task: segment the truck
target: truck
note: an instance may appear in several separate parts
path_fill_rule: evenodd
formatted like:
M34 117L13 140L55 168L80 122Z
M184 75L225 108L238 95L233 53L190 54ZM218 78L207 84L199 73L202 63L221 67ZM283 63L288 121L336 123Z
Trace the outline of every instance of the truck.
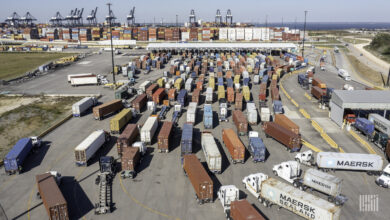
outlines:
M268 177L268 175L261 173L257 173L255 174L251 174L245 177L242 181L247 190L266 207L270 206L274 204L293 212L298 215L306 219L323 220L338 220L340 217L341 208L332 203L313 195L295 188L287 184L272 178Z
M112 134L119 134L122 129L132 118L132 113L130 109L123 109L122 111L113 117L110 121L110 130Z
M339 69L338 71L338 75L344 79L346 81L351 81L351 77L349 73L345 70L343 69Z
M72 113L74 117L81 117L83 113L84 113L89 109L90 109L97 104L97 99L94 97L86 97L84 98L72 105Z
M147 87L146 88L146 92L145 92L147 96L148 99L151 100L154 92L159 88L158 84L154 84L156 83L152 84Z
M219 85L221 86L218 86L218 91L217 89L218 96L217 94L218 100L224 99L226 98L225 91L225 87L223 85Z
M28 155L36 148L40 147L41 143L41 141L36 137L32 137L28 138L23 138L19 140L18 141L7 154L3 160L4 164L5 172L9 175L15 174L16 172L19 174L23 172L23 164Z
M38 195L44 205L50 220L68 220L69 216L67 203L58 185L59 182L58 179L49 172L36 176L36 182L38 189Z
M183 167L184 173L189 179L195 191L196 197L198 204L202 204L206 202L213 202L213 182L212 180L197 157L193 154L188 154L183 156Z
M286 116L283 114L275 114L274 117L274 122L287 129L288 129L298 135L299 135L299 126L297 125Z
M265 122L263 125L264 134L265 133L267 138L270 137L274 138L274 139L282 144L287 148L285 149L291 152L295 152L300 150L302 145L301 141L301 137L288 129L285 128L274 122Z
M304 89L309 89L309 81L305 74L298 74L297 80L298 78L298 84Z
M243 95L241 93L237 92L236 94L235 101L235 110L242 110L243 104Z
M177 101L183 108L186 105L187 101L187 90L184 89L180 90L180 91L177 97Z
M188 107L187 110L187 123L191 123L195 124L196 122L197 107L197 103L195 102L190 102Z
M206 92L206 103L211 104L213 101L213 89L209 87L207 87Z
M98 120L102 120L105 116L118 112L124 108L122 101L123 100L117 99L111 101L100 105L93 108L93 114L95 119Z
M110 140L110 134L107 132L103 130L98 130L93 132L78 145L76 147L74 151L75 153L75 162L77 166L87 166L89 161L102 146Z
M245 159L245 148L241 141L233 129L223 129L222 132L222 138L223 142L228 150L230 154L230 159L233 164L235 164L238 162L244 163Z
M234 110L236 111L233 111L233 121L237 129L237 133L241 136L247 134L248 130L248 124L247 120L242 112L243 111L238 110Z
M132 107L139 113L141 113L142 109L144 108L147 103L147 96L144 92L143 94L137 96L131 103Z
M282 102L279 100L274 100L272 104L274 114L283 114L284 112Z
M219 189L217 193L217 196L221 203L226 217L229 218L230 216L231 203L234 201L239 200L239 189L234 185L222 185Z
M145 143L146 144L152 144L153 137L158 127L158 118L156 115L152 115L147 119L145 123L142 127L140 131L140 133L141 141Z
M255 103L252 102L248 102L247 105L247 115L248 123L251 125L256 125L258 121L256 120L258 119L257 114L257 109Z
M145 93L147 88L151 85L151 81L147 81L149 80L143 82L139 85L138 90L139 91L141 91L141 94Z
M228 110L227 103L225 102L221 102L219 105L219 121L222 122L222 121L226 122L228 121L228 117L227 116Z
M266 156L266 148L262 140L259 136L259 133L255 131L250 131L249 134L249 145L248 150L251 155L252 160L254 163L261 162L265 162Z
M123 178L135 178L136 174L136 168L141 161L141 156L140 149L135 147L127 147L123 149L123 152L121 156L121 169L122 167L121 176Z
M213 129L213 116L212 105L210 104L206 104L204 105L203 114L203 118L204 128L207 129Z
M269 122L271 117L271 113L269 107L264 105L262 106L260 106L260 119L262 123L267 122Z
M188 92L192 92L193 83L193 79L191 78L187 79L187 80L185 84L185 88Z
M116 166L114 158L111 156L103 156L99 158L99 172L97 177L95 180L95 184L100 186L99 187L99 199L98 203L95 203L95 214L102 214L111 213L113 207L112 198L112 181L116 172Z
M368 117L368 120L374 123L375 129L384 133L390 136L390 121L385 118L384 117L380 115L375 113L370 113Z
M71 77L71 85L73 86L90 85L98 85L99 83L98 77L95 75L87 75L83 76Z
M74 77L78 77L87 76L95 75L92 73L82 73L78 74L69 74L67 75L67 79L68 83L71 83L71 79Z
M211 172L219 174L222 172L222 158L219 150L217 145L211 132L203 131L201 137L201 144L203 152L205 156L208 167Z
M230 216L228 219L232 218L234 220L265 220L265 219L249 202L245 199L241 200L236 200L231 202L230 212Z
M365 118L357 117L355 123L354 122L354 127L363 134L367 136L368 140L370 138L374 131L375 130L374 123Z
M180 144L181 146L181 156L192 153L193 135L193 124L191 123L184 123L183 126L181 140Z
M139 130L137 126L137 124L128 124L120 135L117 139L117 150L119 157L122 153L122 149L125 147L130 147L136 141L139 136Z
M389 188L390 186L390 164L388 164L383 170L382 174L375 180L376 184L385 188Z
M181 116L182 106L180 105L175 105L174 108L173 116L172 117L172 122L175 124L173 125L177 125L177 122L180 116Z
M273 169L273 173L278 176L290 183L294 186L304 191L309 188L316 190L327 195L330 202L334 203L338 206L342 205L348 200L345 196L341 194L342 179L334 176L315 169L310 168L302 174L299 163L296 161L286 161L274 166Z
M163 124L161 129L158 135L158 150L160 153L162 152L169 153L170 139L172 133L173 125L173 123L168 121L165 121Z

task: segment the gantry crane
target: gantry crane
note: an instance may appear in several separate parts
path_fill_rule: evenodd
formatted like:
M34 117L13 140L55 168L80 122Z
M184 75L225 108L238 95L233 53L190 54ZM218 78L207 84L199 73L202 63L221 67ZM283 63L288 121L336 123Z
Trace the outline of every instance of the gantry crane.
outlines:
M194 9L191 9L189 17L189 22L191 25L196 23L196 17Z
M20 17L15 11L11 16L7 17L5 21L6 23L7 21L8 25L16 27L19 26L20 21Z
M98 8L97 6L95 9L96 10L92 10L90 15L86 16L88 17L86 18L90 26L97 26L97 20L96 15Z
M51 17L50 22L51 25L57 27L61 27L62 25L62 21L66 19L61 15L59 11L57 11L55 15L56 16Z
M133 8L127 16L128 27L129 26L134 26L135 24L135 7L133 7Z
M227 10L226 18L226 22L229 26L233 24L233 16L230 9Z
M33 25L33 21L34 21L38 20L33 16L32 16L30 12L28 12L25 14L26 15L20 18L20 23L27 27L32 27Z

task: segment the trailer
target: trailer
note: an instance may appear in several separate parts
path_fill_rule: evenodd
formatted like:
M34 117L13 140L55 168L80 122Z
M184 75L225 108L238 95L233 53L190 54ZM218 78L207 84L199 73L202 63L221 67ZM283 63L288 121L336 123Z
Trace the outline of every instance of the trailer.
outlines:
M260 119L262 123L267 122L269 122L271 117L271 113L269 107L265 106L260 106Z
M368 115L368 120L374 123L375 129L384 133L390 136L390 121L378 114L372 113Z
M161 129L158 135L158 149L160 153L163 152L168 153L169 151L170 142L170 138L172 134L173 128L173 123L168 121L165 121L163 124Z
M180 90L180 91L177 97L177 101L183 108L186 105L187 101L187 90L184 89Z
M83 113L84 113L89 109L90 109L97 104L97 99L94 97L86 97L84 98L72 105L72 113L74 117L81 117Z
M222 132L222 138L223 142L228 150L230 154L230 158L233 164L235 164L238 162L244 163L245 157L245 148L241 141L235 132L231 129L223 129Z
M234 110L236 111L233 111L233 121L237 129L237 133L241 136L247 134L248 130L248 124L247 120L242 112L243 111L238 110Z
M249 202L245 199L241 200L236 200L232 202L231 201L230 216L233 220L265 220L265 219Z
M140 162L141 160L141 156L140 149L137 147L127 147L123 149L123 152L121 156L121 165L122 169L121 176L123 178L135 178L137 171L136 173L136 168Z
M265 135L266 133L266 137L271 137L285 146L287 150L290 150L290 152L295 152L300 150L302 146L301 139L301 137L288 129L285 128L279 125L274 122L266 122L263 124L263 128Z
M221 203L226 217L229 218L230 216L231 203L234 201L239 200L239 189L234 185L224 185L220 187L217 193L217 196Z
M248 150L251 155L252 160L254 163L261 162L265 162L266 156L266 148L261 138L259 138L259 136L258 132L254 131L250 131L249 134L249 145Z
M210 104L205 104L203 110L203 118L204 128L207 129L212 129L213 127L213 116L212 105Z
M95 75L87 75L83 76L71 77L71 85L73 86L90 85L99 85L99 81L97 76Z
M140 90L141 94L145 93L147 88L151 85L151 81L147 81L149 80L145 81L139 85L138 90L139 92Z
M88 162L103 145L110 140L110 136L109 133L103 130L98 130L93 132L86 138L77 146L76 147L74 151L75 153L75 162L77 166L87 166Z
M203 152L205 156L208 167L211 172L220 174L222 171L222 158L219 150L214 139L214 137L211 132L202 132L201 140L201 144Z
M93 113L94 117L96 120L100 120L104 118L105 116L118 112L123 109L123 105L122 101L123 100L117 99L111 101L100 105L93 108Z
M338 220L340 217L341 208L332 203L301 190L295 188L285 183L269 177L265 174L261 173L256 173L245 177L242 181L247 190L266 207L270 206L274 204L293 212L298 215L306 219L321 220Z
M197 107L197 103L195 102L190 102L188 107L187 110L187 123L191 123L195 124L196 123Z
M110 130L112 134L119 134L122 129L132 118L132 113L130 109L123 109L122 111L113 117L110 121Z
M152 144L153 137L158 127L158 118L156 115L152 115L147 119L145 123L142 127L140 133L142 143L143 142L146 144Z
M14 174L17 172L19 175L23 170L23 164L28 155L30 154L33 149L34 146L31 138L22 138L17 142L4 158L4 164L5 172L9 175Z
M228 118L227 116L228 110L227 103L225 102L221 102L219 106L219 120L220 122L225 121L223 122L228 122Z
M206 103L211 104L213 101L213 89L209 87L206 89Z
M69 74L67 75L67 79L68 83L71 83L71 79L74 77L79 77L88 76L95 75L92 73L82 73L78 74Z
M257 109L255 103L251 102L248 102L247 105L247 115L248 123L252 125L256 125L258 121L256 120L258 119L257 114Z
M374 124L373 122L365 118L363 118L357 117L355 123L354 122L354 127L363 134L367 136L368 140L370 138L373 133L375 129Z
M134 142L136 141L139 136L140 135L139 130L136 124L128 124L117 139L117 149L118 155L121 155L122 153L122 149L125 147L131 147Z
M193 135L193 124L191 123L184 123L183 126L181 140L181 156L192 153Z

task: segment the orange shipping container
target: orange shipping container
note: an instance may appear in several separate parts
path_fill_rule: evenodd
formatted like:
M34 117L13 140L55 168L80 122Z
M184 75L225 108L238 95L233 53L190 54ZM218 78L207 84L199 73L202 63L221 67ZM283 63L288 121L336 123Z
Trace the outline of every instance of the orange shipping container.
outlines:
M227 90L227 101L231 103L235 102L234 101L235 95L234 97L235 93L234 95L234 89L232 87L228 87Z
M223 142L228 150L230 154L230 158L233 163L239 162L244 163L245 157L245 148L244 146L237 135L234 131L233 129L223 129L222 134Z
M164 88L160 88L155 91L157 92L154 92L153 97L153 101L158 105L160 104L165 97L166 95L165 90Z

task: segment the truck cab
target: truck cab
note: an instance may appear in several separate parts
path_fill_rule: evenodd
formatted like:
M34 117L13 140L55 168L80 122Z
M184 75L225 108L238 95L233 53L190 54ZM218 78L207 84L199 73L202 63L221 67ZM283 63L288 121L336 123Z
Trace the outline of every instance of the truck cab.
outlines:
M228 121L227 116L228 109L227 108L227 103L225 102L221 102L219 107L220 111L219 119L220 123L222 121Z
M139 148L139 153L140 151L141 155L145 155L147 151L147 148L145 144L143 143L145 142L137 141L139 142L134 142L132 146L132 147Z
M283 179L291 183L292 183L297 179L300 177L301 170L300 168L300 164L296 161L287 161L276 165L273 168L273 174L274 172L275 176L279 176Z
M116 171L115 161L114 157L110 156L101 156L99 160L99 168L101 173L107 173L111 175L114 175Z
M217 193L218 198L220 201L224 210L226 216L227 218L230 214L230 206L231 202L236 201L234 200L239 200L239 189L234 185L225 185L220 187Z
M376 182L376 184L385 188L389 188L390 186L390 164L388 164L384 169L381 175L381 176L378 177L375 182Z
M345 114L344 119L344 120L350 124L354 124L356 120L356 115L354 114Z
M268 179L268 175L261 173L258 173L254 174L250 174L250 175L245 177L242 181L244 185L245 188L258 199L260 198L261 183L266 180Z
M346 81L351 81L351 77L347 71L343 69L339 69L338 74L338 75L344 79Z
M249 151L253 160L253 162L257 163L258 162L263 162L265 161L266 153L266 149L260 137L259 139L259 133L255 131L249 131Z
M314 162L313 152L310 150L296 154L295 159L298 163L304 164L310 166L311 166L315 163Z
M32 142L33 147L39 148L41 145L41 141L37 136L34 136L30 137L30 138Z

